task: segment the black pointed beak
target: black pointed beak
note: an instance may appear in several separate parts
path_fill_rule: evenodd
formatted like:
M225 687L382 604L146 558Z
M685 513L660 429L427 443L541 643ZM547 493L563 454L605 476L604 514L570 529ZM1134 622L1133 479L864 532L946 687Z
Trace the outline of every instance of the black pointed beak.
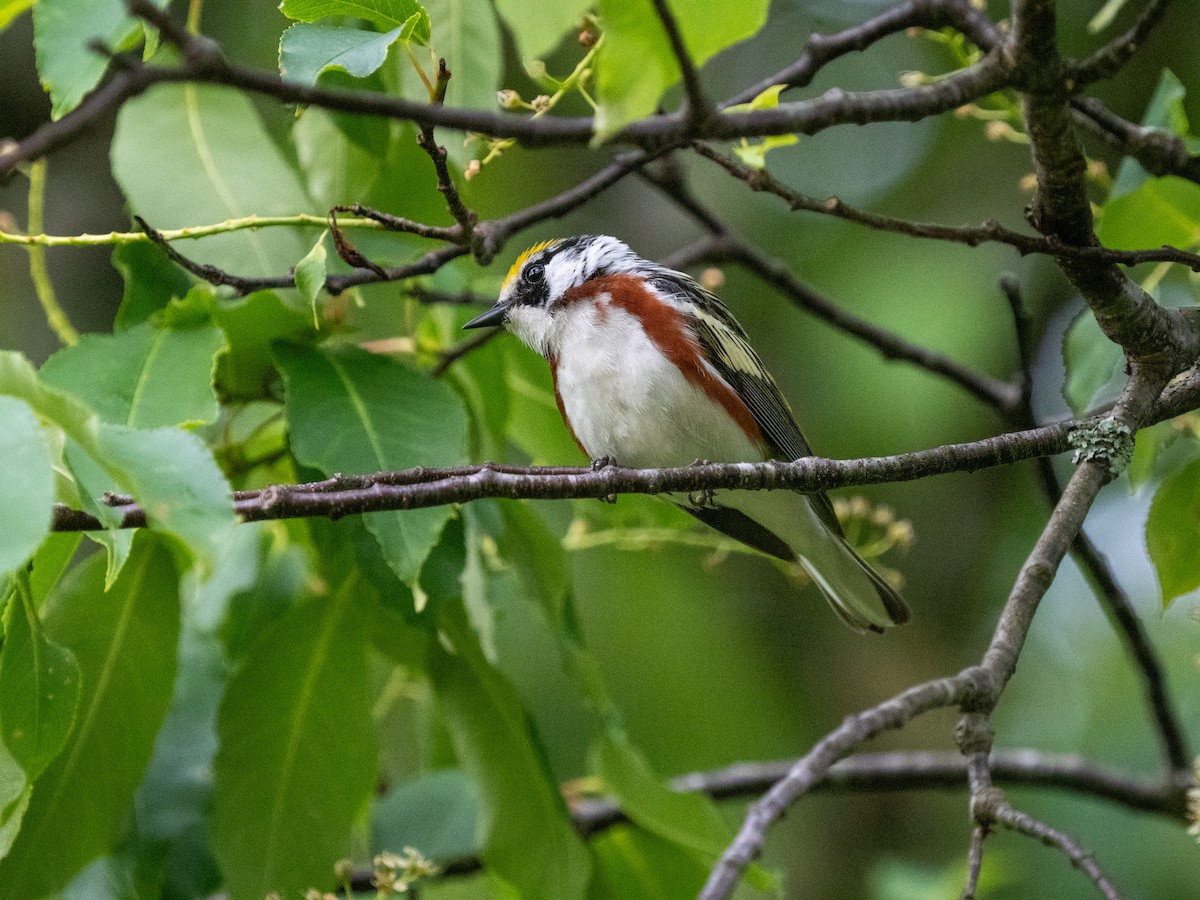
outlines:
M485 327L503 325L509 311L510 303L497 303L495 306L467 322L462 326L463 330Z

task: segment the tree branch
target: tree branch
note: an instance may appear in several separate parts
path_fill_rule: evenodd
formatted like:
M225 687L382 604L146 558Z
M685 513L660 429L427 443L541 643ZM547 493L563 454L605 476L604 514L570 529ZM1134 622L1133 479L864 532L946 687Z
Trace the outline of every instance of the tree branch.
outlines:
M1069 76L1076 85L1082 86L1094 81L1112 77L1130 60L1165 14L1170 0L1150 0L1132 27L1108 43L1086 59L1068 66Z
M1086 874L1100 893L1109 900L1119 900L1119 893L1100 869L1090 852L1085 850L1070 836L1013 807L1002 791L994 788L983 793L973 805L976 817L985 828L994 823L1034 838L1065 853L1072 864Z
M789 89L807 86L825 65L849 53L862 51L883 38L915 27L935 29L947 26L956 28L978 45L988 49L997 42L996 27L985 14L964 0L907 0L860 24L830 35L812 34L797 59L782 70L737 93L721 104L720 108L746 103L774 85L783 84Z
M979 441L892 456L841 461L812 457L790 462L707 464L678 468L628 469L614 465L601 468L515 467L490 464L446 470L419 469L365 476L338 476L315 489L308 485L280 485L234 495L235 511L246 521L318 516L334 518L377 511L415 509L490 498L515 499L558 499L601 498L620 493L657 494L712 489L822 491L841 486L911 480L956 471L970 471L1069 450L1069 434L1081 423L1071 422L1048 426L1031 432L1005 434ZM104 527L90 514L58 506L52 524L56 531L94 530ZM148 519L139 507L116 502L125 514L121 527L145 527Z
M652 0L655 11L665 31L680 70L686 98L685 119L694 126L700 126L713 111L713 106L704 93L697 69L687 48L678 24L666 0Z
M819 200L792 190L765 171L748 166L702 143L697 143L692 146L700 155L716 163L732 176L746 183L752 190L770 193L783 199L792 211L800 210L831 216L883 231L919 238L946 241L973 247L990 242L1011 246L1023 256L1036 253L1070 258L1082 262L1108 262L1128 266L1151 262L1170 262L1184 265L1193 271L1200 271L1200 255L1167 246L1154 249L1132 250L1113 250L1099 245L1075 246L1042 236L1026 234L1009 229L992 219L978 226L955 226L918 222L858 210L835 197Z
M1071 102L1074 120L1092 134L1114 149L1137 160L1149 173L1159 176L1172 174L1200 184L1200 155L1191 155L1183 138L1162 129L1145 127L1128 121L1112 112L1100 100L1090 97L1075 97Z

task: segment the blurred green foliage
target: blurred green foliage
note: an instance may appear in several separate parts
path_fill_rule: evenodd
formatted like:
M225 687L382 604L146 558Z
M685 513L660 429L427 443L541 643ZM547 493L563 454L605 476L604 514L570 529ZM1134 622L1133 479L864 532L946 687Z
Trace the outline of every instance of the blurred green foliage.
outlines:
M258 897L337 887L333 863L411 847L437 862L477 855L484 872L419 884L425 898L693 897L745 807L668 792L666 776L743 761L796 757L849 713L976 660L1048 508L1029 466L864 490L872 511L886 504L916 532L912 553L883 560L903 574L915 622L882 638L856 636L834 620L811 588L761 557L733 552L664 503L632 495L610 504L489 501L335 522L300 520L233 526L228 489L468 460L582 463L559 418L544 361L504 336L430 376L470 312L456 304L424 304L399 283L324 294L320 278L347 270L318 224L241 230L174 244L190 258L243 275L294 275L299 287L237 296L193 281L149 243L49 250L51 283L83 340L60 349L37 304L24 251L1 243L0 443L12 474L0 518L0 571L8 573L0 688L0 897ZM602 134L680 99L678 65L647 1L602 0L593 19L586 4L495 0L287 0L279 10L208 0L200 23L232 59L320 85L376 90L424 101L440 55L451 68L447 105L496 110L496 90L516 91L516 109L597 117ZM45 229L59 235L132 230L130 212L168 230L359 203L435 225L452 223L411 125L276 105L213 86L158 85L51 160ZM684 158L682 175L731 228L846 309L1001 379L1018 366L1012 318L996 278L1015 269L1040 339L1034 370L1036 413L1048 420L1110 400L1123 360L1048 261L867 231L843 222L793 214L699 159ZM794 405L816 452L838 458L889 453L984 437L1011 426L950 384L803 317L744 271L710 272ZM983 113L751 143L751 158L794 187L917 220L1020 224L1029 154L1012 128L988 141ZM775 832L741 894L900 900L958 896L965 875L966 793L812 796ZM1138 772L1156 772L1159 754L1134 668L1082 577L1068 564L1049 594L996 721L1000 744L1082 754ZM1183 720L1200 740L1196 629L1186 594L1196 588L1196 424L1187 420L1142 432L1131 475L1109 489L1087 526L1127 587L1167 668ZM107 68L87 42L172 56L117 0L19 2L0 3L1 127L18 137L75 107ZM729 96L796 58L804 35L854 24L884 4L839 1L711 4L671 2L712 97ZM1190 898L1200 875L1200 851L1181 825L1090 800L1021 790L1015 802L1080 838L1131 897ZM523 232L488 269L459 258L420 283L426 290L493 296L519 245L570 233L615 233L647 257L664 257L702 231L648 183L631 176L564 218ZM554 195L601 166L609 148L532 150L439 131L465 203L482 217L500 216ZM1101 95L1120 113L1196 141L1199 19L1178 15ZM1113 178L1094 173L1100 236L1118 248L1200 243L1200 208L1194 183L1153 178L1127 160ZM961 44L918 33L892 39L823 70L806 93L893 87L905 72L943 73L968 61ZM989 841L981 889L992 898L1087 895L1086 884L1061 856L1018 836ZM103 491L133 493L151 517L148 531L48 536L51 497L113 521ZM573 832L567 801L599 791L617 796L631 821L584 842ZM410 235L351 229L356 248L381 266L411 262L434 245ZM948 714L916 722L878 747L953 749ZM1132 274L1166 304L1195 303L1193 278L1149 265ZM1092 49L1096 3L1062 5L1064 52ZM0 209L25 222L28 180L0 184ZM1009 123L1013 98L993 98L987 110ZM1118 30L1134 11L1109 2Z

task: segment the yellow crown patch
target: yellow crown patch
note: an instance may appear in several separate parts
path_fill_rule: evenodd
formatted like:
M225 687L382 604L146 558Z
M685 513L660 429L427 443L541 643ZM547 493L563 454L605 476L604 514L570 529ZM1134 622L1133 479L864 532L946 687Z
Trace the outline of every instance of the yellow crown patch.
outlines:
M525 263L531 256L539 252L560 242L557 240L549 240L534 245L522 252L516 259L509 270L502 285L501 292L504 291L518 274Z

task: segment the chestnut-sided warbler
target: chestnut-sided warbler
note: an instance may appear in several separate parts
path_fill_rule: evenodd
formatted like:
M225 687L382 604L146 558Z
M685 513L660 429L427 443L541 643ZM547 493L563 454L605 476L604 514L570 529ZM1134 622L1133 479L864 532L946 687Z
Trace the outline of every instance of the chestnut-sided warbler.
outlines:
M538 244L522 253L511 267L495 305L463 328L503 325L549 361L560 413L584 453L635 468L686 466L699 459L715 462L792 460L812 454L787 403L737 321L719 299L688 276L640 258L624 243L610 236L582 236ZM910 612L901 597L849 545L825 494L733 490L671 496L671 500L706 524L762 552L801 565L845 622L857 629L880 630L907 621Z

